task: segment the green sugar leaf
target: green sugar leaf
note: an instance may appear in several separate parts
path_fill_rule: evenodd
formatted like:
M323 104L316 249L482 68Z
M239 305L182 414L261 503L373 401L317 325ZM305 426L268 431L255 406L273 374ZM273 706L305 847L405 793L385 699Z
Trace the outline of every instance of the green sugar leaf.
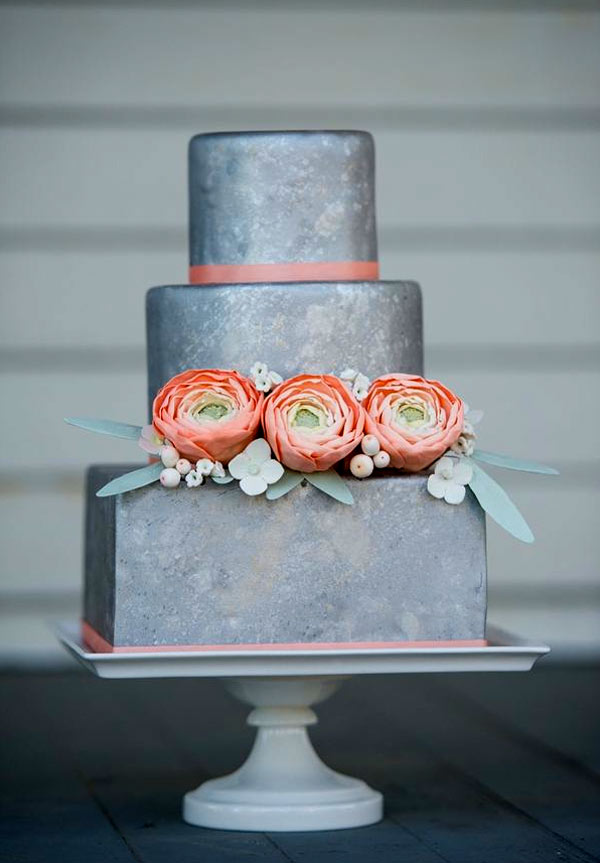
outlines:
M473 453L473 457L477 460L497 467L520 471L536 473L548 475L558 475L559 473L556 469L533 461L517 459L510 456L488 451L478 449Z
M151 464L120 476L114 479L105 485L96 492L96 496L101 497L105 497L127 492L150 484L158 480L164 467L161 462Z
M532 532L522 515L503 488L482 469L476 463L472 463L473 475L469 485L485 512L502 527L518 539L529 544L535 540Z
M141 435L142 427L130 424L117 422L109 420L80 418L78 417L69 417L64 420L67 424L97 433L130 440L137 441Z
M275 500L285 495L299 485L303 478L303 474L286 469L282 477L275 483L269 485L266 491L266 496L268 500Z
M349 488L339 475L333 468L326 471L316 472L304 475L304 478L315 487L339 502L348 505L352 505L354 500Z

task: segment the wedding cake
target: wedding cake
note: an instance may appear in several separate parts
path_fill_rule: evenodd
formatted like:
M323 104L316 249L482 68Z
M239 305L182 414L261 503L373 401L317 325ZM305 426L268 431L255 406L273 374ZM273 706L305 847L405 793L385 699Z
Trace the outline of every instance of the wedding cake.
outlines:
M189 147L189 284L151 288L146 300L149 425L138 434L150 464L93 466L88 472L83 629L86 642L95 650L332 648L439 643L485 645L486 599L485 515L470 465L474 435L463 401L440 383L423 378L421 291L414 281L379 281L375 208L373 139L368 133L353 131L296 131L204 134L193 137ZM138 438L135 426L112 424L116 436ZM73 422L93 429L92 420Z

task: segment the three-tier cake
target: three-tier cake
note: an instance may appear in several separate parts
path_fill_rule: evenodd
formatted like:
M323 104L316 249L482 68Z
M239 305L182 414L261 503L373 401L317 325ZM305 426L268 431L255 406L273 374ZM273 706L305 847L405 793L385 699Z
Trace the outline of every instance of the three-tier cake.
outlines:
M347 472L348 460L338 465L355 501L351 507L339 503L304 480L278 501L246 496L236 483L169 489L156 484L111 497L95 497L99 488L123 471L123 466L95 466L89 469L86 526L84 636L96 650L201 649L248 646L333 647L396 645L432 642L485 643L486 593L485 515L470 489L461 506L449 506L427 493L427 474L382 469L364 481ZM168 380L187 370L234 369L245 375L258 359L287 379L300 374L337 374L350 367L371 378L390 372L423 374L421 293L415 281L378 281L373 142L369 133L350 131L220 133L195 136L189 147L190 284L151 288L146 298L149 406Z

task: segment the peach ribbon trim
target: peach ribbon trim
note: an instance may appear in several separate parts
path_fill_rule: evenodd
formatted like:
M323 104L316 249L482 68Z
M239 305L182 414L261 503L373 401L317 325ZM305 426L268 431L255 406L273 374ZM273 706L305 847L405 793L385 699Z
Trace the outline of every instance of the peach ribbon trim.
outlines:
M112 645L106 640L86 621L81 621L82 640L96 653L149 653L182 651L199 652L283 650L324 650L404 648L485 647L489 644L486 639L430 641L375 642L267 643L231 644L201 645L197 644L186 645L118 646Z
M189 284L224 284L270 282L317 281L374 281L379 279L379 265L377 261L343 261L339 262L307 262L228 265L192 265L189 269Z

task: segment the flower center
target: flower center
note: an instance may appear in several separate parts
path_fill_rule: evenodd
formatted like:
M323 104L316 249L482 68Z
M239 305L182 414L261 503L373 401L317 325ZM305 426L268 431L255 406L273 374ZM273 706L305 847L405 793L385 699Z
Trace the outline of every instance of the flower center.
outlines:
M302 407L297 413L295 417L295 425L308 428L314 428L320 426L319 418L314 411Z
M206 424L220 421L227 418L235 412L235 407L232 400L223 395L212 392L206 392L191 407L188 413L191 419L195 420L199 424Z
M424 432L436 425L436 417L434 408L427 401L416 396L410 396L398 400L394 406L395 411L394 422L399 426L414 433Z
M197 413L197 417L207 418L216 420L220 419L228 413L227 408L222 404L215 404L211 403L204 406Z
M412 405L405 405L397 411L402 415L405 422L410 425L414 424L421 425L425 417L425 412L423 408Z
M253 461L250 461L248 465L247 470L249 475L256 475L260 474L260 465Z
M288 422L291 427L306 432L311 432L319 430L326 427L330 422L330 417L326 410L320 404L307 401L303 401L295 404L290 408L288 416Z

